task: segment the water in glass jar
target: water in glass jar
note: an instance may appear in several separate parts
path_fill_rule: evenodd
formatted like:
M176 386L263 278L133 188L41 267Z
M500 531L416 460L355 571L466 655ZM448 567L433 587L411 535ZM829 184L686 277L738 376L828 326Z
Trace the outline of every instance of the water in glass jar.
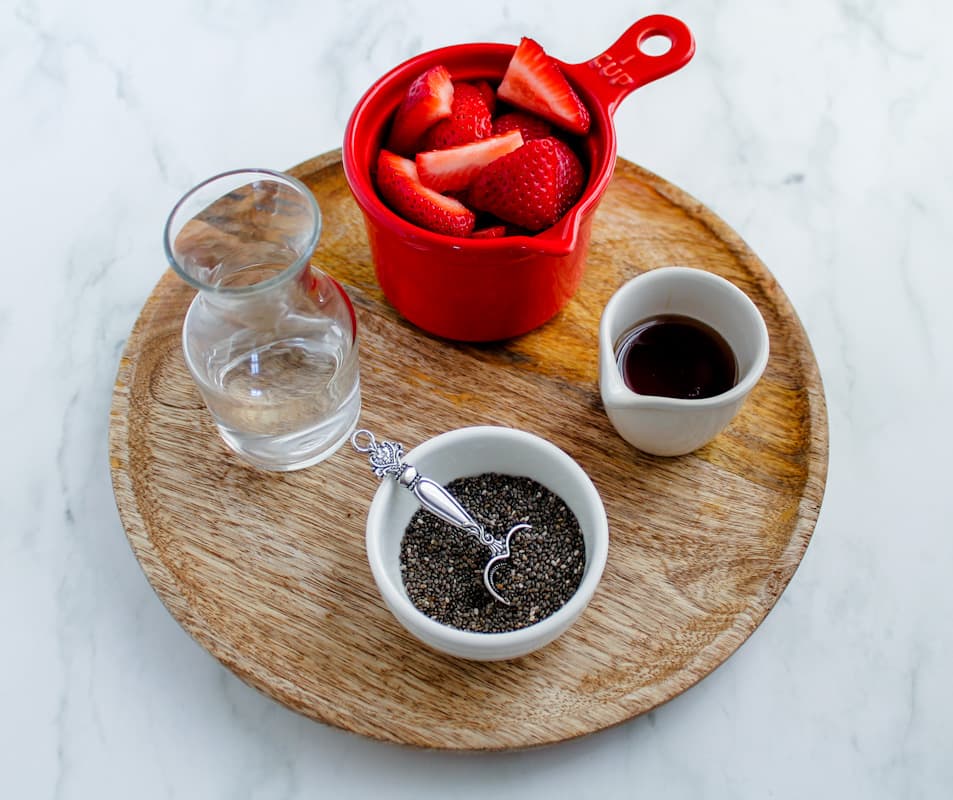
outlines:
M316 463L334 452L352 432L360 412L358 349L351 329L336 318L297 314L288 308L276 308L273 300L263 306L256 325L254 313L244 307L241 325L227 325L229 314L221 309L214 315L215 326L203 325L210 315L201 311L202 299L198 297L186 321L192 332L190 340L196 347L186 346L187 362L223 438L235 451L257 466L272 470L296 469Z

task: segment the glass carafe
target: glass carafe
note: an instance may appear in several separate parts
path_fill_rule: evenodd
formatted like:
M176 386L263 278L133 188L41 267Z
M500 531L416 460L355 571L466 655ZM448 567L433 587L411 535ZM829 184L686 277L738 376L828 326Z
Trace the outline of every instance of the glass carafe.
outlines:
M356 316L347 294L337 282L310 263L321 229L321 215L313 194L300 182L285 174L261 169L229 172L207 180L187 193L172 211L165 232L165 248L172 267L187 282L199 290L185 317L182 336L185 361L225 442L246 461L262 469L282 471L304 468L330 456L353 432L361 409Z

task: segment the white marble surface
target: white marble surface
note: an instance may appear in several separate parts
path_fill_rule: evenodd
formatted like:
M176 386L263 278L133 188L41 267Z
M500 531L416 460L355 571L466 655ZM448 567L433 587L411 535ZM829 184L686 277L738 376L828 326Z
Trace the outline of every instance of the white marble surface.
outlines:
M766 798L943 798L953 796L953 595L953 526L949 505L950 399L953 394L951 221L953 210L952 6L942 0L807 0L803 2L447 2L207 0L151 3L4 0L0 5L0 220L5 248L0 299L3 440L0 559L0 797L15 798L567 797ZM699 51L688 69L629 98L617 114L620 154L666 177L712 207L752 245L788 292L811 338L824 378L829 410L831 455L827 495L813 541L799 571L766 622L724 666L687 693L643 718L572 743L526 753L463 757L380 744L310 722L242 684L184 633L154 595L126 544L111 493L107 455L107 414L118 355L140 307L164 268L159 233L173 200L200 178L236 166L287 167L339 145L349 110L373 79L406 56L447 43L535 36L554 54L576 62L597 54L637 17L659 10L681 16L695 31Z

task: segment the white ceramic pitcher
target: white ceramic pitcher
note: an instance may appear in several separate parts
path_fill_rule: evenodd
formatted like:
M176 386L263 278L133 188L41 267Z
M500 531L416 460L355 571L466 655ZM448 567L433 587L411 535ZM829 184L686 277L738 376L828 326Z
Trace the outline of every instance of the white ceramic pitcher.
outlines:
M620 435L638 449L655 455L673 456L686 454L711 441L735 416L764 371L769 355L768 331L760 312L747 295L724 278L700 269L673 266L655 269L637 276L618 289L604 309L600 325L600 390L606 412ZM685 315L705 323L720 333L732 350L737 361L738 379L734 386L723 394L701 399L685 399L637 394L627 386L618 367L615 349L620 337L638 323L661 314Z

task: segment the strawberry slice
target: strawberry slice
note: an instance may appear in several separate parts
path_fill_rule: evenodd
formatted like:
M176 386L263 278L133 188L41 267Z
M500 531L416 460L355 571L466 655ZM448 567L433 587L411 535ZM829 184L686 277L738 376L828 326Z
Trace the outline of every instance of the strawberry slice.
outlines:
M535 232L551 226L565 213L578 198L584 181L585 174L579 159L565 143L551 137L531 141L488 165L479 173L470 190L468 197L472 207L488 212L505 221Z
M493 134L497 135L511 130L520 130L524 141L548 137L552 132L552 127L550 123L533 114L520 111L513 111L501 115L494 120L493 127Z
M499 238L506 235L506 227L502 225L497 225L478 230L474 230L471 235L471 238Z
M395 115L388 141L388 148L395 152L405 154L413 154L420 138L427 129L451 115L454 92L454 87L449 73L443 65L436 65L417 77L409 87Z
M398 155L382 149L378 156L376 180L378 189L388 205L405 219L431 231L452 236L469 236L475 225L475 215L460 202L427 188L420 183L415 163Z
M524 142L519 131L514 130L507 133L446 149L428 151L416 154L416 165L421 183L438 192L457 192L468 188L481 170L487 165L498 158L521 147Z
M456 82L454 88L451 113L449 117L438 122L424 135L420 150L434 150L457 146L488 137L492 134L492 121L490 112L480 90L472 84L461 82Z
M534 113L571 133L584 134L588 132L590 124L589 112L568 82L554 59L547 55L539 44L530 38L523 37L515 51L497 91L499 97L517 107Z

